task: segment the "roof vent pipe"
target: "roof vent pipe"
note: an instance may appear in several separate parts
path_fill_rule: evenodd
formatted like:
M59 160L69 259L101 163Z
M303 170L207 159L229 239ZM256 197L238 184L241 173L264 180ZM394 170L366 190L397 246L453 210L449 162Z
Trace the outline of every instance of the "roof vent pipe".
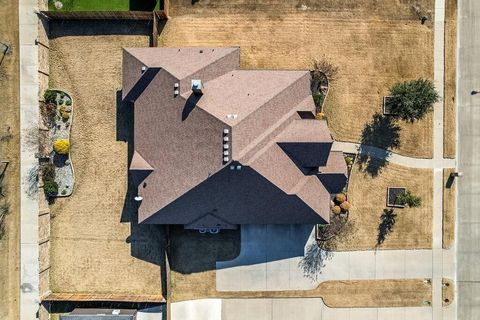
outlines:
M192 92L196 95L200 95L204 92L202 92L203 86L202 81L198 79L192 79L191 82L191 86Z

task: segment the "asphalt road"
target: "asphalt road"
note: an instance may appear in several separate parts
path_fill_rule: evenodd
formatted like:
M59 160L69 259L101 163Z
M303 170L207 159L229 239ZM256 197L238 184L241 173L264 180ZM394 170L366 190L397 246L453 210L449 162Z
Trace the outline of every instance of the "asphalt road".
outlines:
M480 146L480 93L472 95L472 91L480 91L480 0L459 0L458 38L459 42L458 61L458 140L458 168L465 174L458 180L458 214L457 273L458 295L458 319L467 320L480 319Z

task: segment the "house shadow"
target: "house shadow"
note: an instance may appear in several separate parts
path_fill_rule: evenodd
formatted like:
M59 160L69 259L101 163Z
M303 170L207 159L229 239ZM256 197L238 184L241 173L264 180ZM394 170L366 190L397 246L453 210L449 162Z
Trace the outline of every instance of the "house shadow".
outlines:
M370 123L367 123L362 131L361 140L357 162L359 165L361 170L373 177L377 176L380 172L388 163L388 159L391 153L391 149L400 147L400 133L401 129L393 117L376 113Z
M120 220L121 223L130 223L130 234L125 241L130 244L132 256L141 260L158 265L161 269L162 293L166 296L167 281L166 274L167 270L166 263L167 233L167 229L165 225L143 224L138 224L138 203L134 199L137 193L136 187L128 174L128 185L124 200ZM116 140L127 143L127 147L128 165L130 165L134 150L133 131L133 104L122 102L122 92L117 90L116 97ZM128 173L128 166L124 171Z
M243 225L241 235L241 249L239 255L234 258L227 261L217 261L216 265L216 269L221 269L272 262L293 258L299 258L304 257L306 248L311 241L314 230L314 225L308 224L288 225L280 225Z

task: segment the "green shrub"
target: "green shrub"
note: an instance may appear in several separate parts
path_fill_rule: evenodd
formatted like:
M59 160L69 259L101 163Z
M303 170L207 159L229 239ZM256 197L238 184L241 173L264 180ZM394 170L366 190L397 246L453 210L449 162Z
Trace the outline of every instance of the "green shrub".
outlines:
M55 103L55 101L57 97L57 93L54 91L50 90L46 90L44 94L44 101L47 103Z
M54 196L58 194L58 184L54 181L46 181L44 184L44 193L48 196Z
M65 104L68 106L71 106L72 105L72 101L70 100L66 100Z
M397 196L395 200L395 203L399 205L410 207L410 208L417 207L421 206L422 201L420 197L413 195L411 192L407 190L406 192L398 195Z
M324 99L324 95L321 93L315 93L317 94L313 94L313 98L317 113L320 112L323 104Z
M62 190L61 194L64 195L68 194L67 193L67 190L65 189L63 190Z

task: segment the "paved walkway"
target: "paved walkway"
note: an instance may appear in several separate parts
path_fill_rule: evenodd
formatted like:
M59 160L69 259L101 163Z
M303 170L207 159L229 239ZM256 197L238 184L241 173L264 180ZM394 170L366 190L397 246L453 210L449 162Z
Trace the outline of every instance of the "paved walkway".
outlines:
M22 133L21 140L20 174L22 183L21 204L20 249L21 281L20 304L20 319L24 320L37 319L36 315L39 308L39 263L38 240L38 201L28 197L25 191L25 183L29 170L38 162L34 155L35 151L26 148L25 138ZM29 128L38 126L38 53L35 41L38 31L38 21L35 12L37 5L37 0L19 0L19 29L20 57L20 132L24 133Z

